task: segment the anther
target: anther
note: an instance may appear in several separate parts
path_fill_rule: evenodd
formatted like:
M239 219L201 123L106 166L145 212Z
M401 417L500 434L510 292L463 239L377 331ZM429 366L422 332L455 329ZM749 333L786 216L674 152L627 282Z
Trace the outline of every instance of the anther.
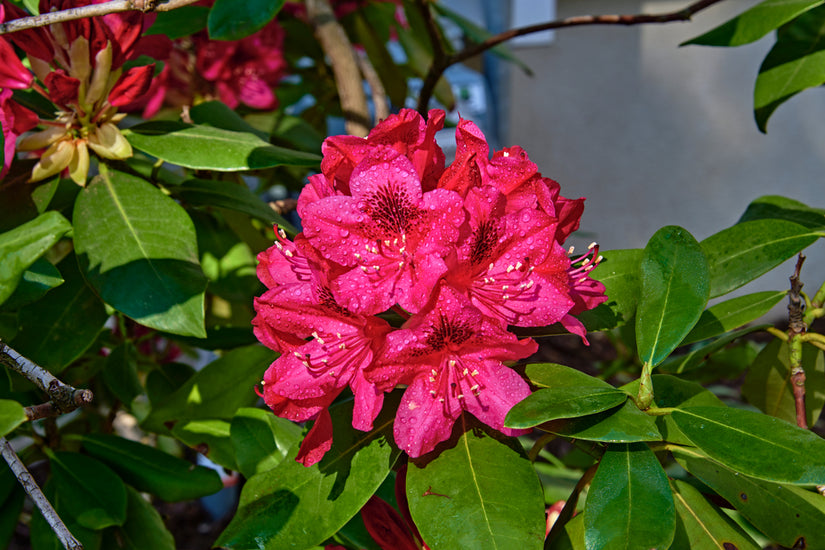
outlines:
M284 250L284 255L289 258L291 258L293 257L293 253L289 250L288 249Z

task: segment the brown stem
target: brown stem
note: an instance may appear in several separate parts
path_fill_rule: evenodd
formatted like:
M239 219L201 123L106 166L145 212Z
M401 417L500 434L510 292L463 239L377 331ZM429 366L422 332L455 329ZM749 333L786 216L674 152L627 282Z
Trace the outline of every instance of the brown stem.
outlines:
M156 11L160 12L169 11L197 2L199 0L170 0L159 4L154 0L111 0L107 2L46 13L35 16L17 19L0 24L0 35L19 31L73 20L129 11L138 11L147 12Z
M804 255L800 253L795 268L793 275L789 278L790 282L789 302L788 306L789 314L788 342L789 350L789 366L791 370L790 378L792 391L794 397L797 425L804 429L808 429L805 399L805 386L806 376L802 364L802 350L803 336L807 332L807 327L804 321L804 302L800 295L803 285L800 279L800 272L805 259Z
M375 110L375 120L380 121L386 119L390 113L388 100L386 91L377 72L365 54L357 54L356 58L359 64L359 68L370 88L372 100Z
M332 67L348 134L363 137L367 135L370 129L369 110L354 50L344 30L336 19L328 0L306 0L307 13L314 27L316 36Z
M489 50L500 44L516 37L547 30L579 26L596 25L620 25L629 26L641 24L664 23L688 21L697 13L723 0L699 0L680 10L659 14L613 15L601 15L577 16L509 30L492 36L481 42L470 46L452 55L435 56L431 67L424 80L419 99L417 110L421 113L426 112L436 84L447 68Z

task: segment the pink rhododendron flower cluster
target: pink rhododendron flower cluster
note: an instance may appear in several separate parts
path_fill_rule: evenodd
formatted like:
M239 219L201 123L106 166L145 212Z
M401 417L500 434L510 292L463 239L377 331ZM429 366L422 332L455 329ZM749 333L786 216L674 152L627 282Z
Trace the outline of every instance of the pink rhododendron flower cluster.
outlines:
M434 135L444 125L444 111L432 110L427 121L413 110L404 110L379 124L366 138L335 136L324 141L321 173L311 176L297 203L304 230L290 243L282 232L274 246L259 255L258 275L268 289L256 302L255 333L262 342L282 354L268 369L263 380L263 399L278 415L296 421L316 420L297 456L306 466L317 462L332 445L332 428L328 407L347 386L354 395L353 427L369 431L383 404L383 394L400 385L406 386L393 427L396 445L414 458L428 452L449 437L455 420L465 411L508 436L523 433L503 426L507 411L531 392L526 382L506 364L526 358L538 349L533 339L519 339L507 326L543 326L559 322L584 339L584 326L573 316L606 300L603 286L587 275L598 262L596 249L573 261L561 245L578 226L584 199L571 200L560 196L558 183L542 176L523 150L514 146L491 155L484 136L473 123L462 119L457 128L457 157L449 167ZM398 329L377 315L391 309L407 319Z

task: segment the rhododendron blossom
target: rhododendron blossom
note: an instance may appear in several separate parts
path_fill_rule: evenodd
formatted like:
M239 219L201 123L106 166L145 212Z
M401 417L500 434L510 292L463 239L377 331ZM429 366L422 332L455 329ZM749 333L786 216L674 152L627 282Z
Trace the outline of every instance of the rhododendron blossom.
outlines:
M348 387L354 395L353 428L369 431L383 404L383 393L405 386L394 424L394 442L412 457L422 456L450 437L455 421L466 412L509 436L524 432L503 427L508 409L531 393L527 382L508 365L531 356L538 348L532 339L519 339L508 326L543 326L559 322L585 339L585 328L574 316L605 301L604 287L588 275L600 260L595 244L577 259L561 245L578 226L584 200L562 198L557 183L541 175L522 149L514 147L490 154L485 138L472 122L462 120L457 127L457 159L448 167L434 137L444 122L444 112L432 110L426 122L416 111L404 110L380 123L367 138L336 136L324 141L321 173L311 176L297 203L304 230L291 243L282 232L273 247L259 255L258 277L269 288L256 302L255 333L262 342L282 354L265 373L262 396L277 415L297 421L315 419L297 458L308 466L320 460L333 441L329 404ZM392 326L378 315L391 310L403 317L403 324Z

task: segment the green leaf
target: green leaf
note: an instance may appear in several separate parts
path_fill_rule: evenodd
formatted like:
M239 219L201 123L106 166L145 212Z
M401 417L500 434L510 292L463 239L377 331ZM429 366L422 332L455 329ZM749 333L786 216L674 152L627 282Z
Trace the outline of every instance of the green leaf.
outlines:
M681 346L710 338L740 327L757 319L766 314L787 295L787 291L766 291L737 297L717 304L704 311L694 327L681 343Z
M443 450L431 459L411 460L408 466L406 485L407 497L412 517L423 538L431 549L478 548L508 548L539 549L543 547L544 529L544 501L540 483L530 462L521 449L468 424L467 414L462 414L457 427L463 430L455 446Z
M17 485L7 497L0 501L0 508L3 512L0 516L0 548L9 548L9 544L17 526L26 496L25 490L21 486Z
M155 21L152 25L144 34L149 35L164 35L172 40L193 34L205 28L207 24L207 19L209 15L209 8L204 6L196 6L190 5L181 7L165 12L156 12L156 17Z
M632 401L628 399L622 406L603 412L568 420L555 420L543 425L540 429L565 437L584 440L618 443L625 443L645 441L659 441L663 438L657 429L654 418L640 411Z
M12 342L14 349L34 362L56 374L83 354L94 342L108 317L105 306L85 282L77 267L77 263L74 255L69 255L57 266L66 282L50 292L48 299L39 301L22 309L19 316L20 330Z
M508 413L505 420L505 426L509 428L529 428L548 421L564 418L572 418L596 413L619 406L628 398L627 394L605 382L565 366L553 364L527 366L530 372L527 376L533 381L535 377L548 383L549 387L536 391L514 406Z
M819 6L801 15L780 30L776 42L761 64L754 88L754 114L759 130L765 133L769 118L778 106L805 89L821 85L825 80L825 6Z
M260 30L272 20L284 5L285 0L248 0L239 3L235 0L215 0L208 18L208 29L210 40L239 40Z
M204 292L206 281L198 262L196 236L191 220L182 207L144 180L121 172L107 171L95 178L82 192L75 203L73 218L75 222L75 247L86 278L106 303L145 326L178 334L202 337L206 335L204 327Z
M202 454L215 463L229 470L235 471L239 470L230 436L230 422L222 419L201 419L197 420L185 420L175 423L171 431L172 435L186 445Z
M126 488L120 478L104 464L93 458L77 453L59 451L50 454L50 460L56 492L66 505L68 511L81 526L96 530L115 525L122 525L126 518Z
M709 503L695 487L678 479L671 482L673 490L673 497L677 514L677 524L676 535L670 550L714 549L721 550L761 550L759 546L750 538L744 530L717 507Z
M48 291L61 285L64 281L58 269L49 261L41 257L36 260L23 274L16 289L3 305L4 308L12 311L37 301L45 295Z
M801 225L783 220L773 219L760 219L736 224L705 239L700 243L709 263L711 282L710 298L721 296L755 279L793 256L817 240L817 235Z
M673 539L676 525L674 502L667 476L654 453L643 443L610 445L604 453L590 487L584 513L585 545L588 550L626 550L646 548L668 548Z
M238 410L231 422L230 435L239 469L246 478L250 478L254 475L273 469L285 459L291 447L299 441L301 436L301 428L294 423L274 415L272 411L253 408L243 408Z
M320 543L340 529L370 498L388 475L400 452L392 443L392 427L397 398L390 398L374 423L374 429L367 433L352 429L352 402L331 408L335 438L332 447L321 462L308 468L294 460L299 446L294 445L286 458L274 469L255 475L246 482L242 492L238 511L230 524L217 540L216 545L232 549L258 548L262 550L274 550L288 547L306 548Z
M636 336L639 358L654 367L664 360L678 345L698 320L707 302L710 289L708 266L703 252L698 243L686 230L677 226L666 226L655 233L646 246L641 261L641 273L640 296L647 298L639 304L636 323Z
M15 290L24 272L43 254L48 250L67 232L72 228L68 221L60 214L52 211L40 215L34 219L23 224L10 231L0 234L0 284L0 303L4 302Z
M623 250L613 250L602 252L603 260L591 273L591 277L605 285L605 293L608 297L608 301L591 310L580 313L577 317L591 331L608 329L623 325L635 316L639 294L640 275L639 270L642 254L642 249L627 249Z
M235 132L207 126L194 125L171 121L154 121L140 124L122 131L133 147L167 162L189 168L222 171L255 170L284 165L308 167L318 167L322 158L313 154L274 146L249 133Z
M564 526L564 530L558 539L552 543L548 550L586 550L584 539L585 535L585 530L583 518L583 514L578 514L567 522Z
M825 485L825 441L810 431L801 429L782 420L750 411L724 407L687 407L672 411L672 418L681 431L701 450L714 460L740 473L770 481L801 485Z
M46 497L52 504L61 519L72 534L83 546L83 550L101 550L102 531L94 530L81 526L68 511L72 507L71 495L56 493L54 484L51 480L46 482L43 490ZM31 550L65 550L64 546L57 538L52 529L43 517L35 506L32 516L30 526Z
M723 24L705 33L682 44L683 45L694 44L712 46L737 46L747 44L757 40L808 10L823 3L823 0L765 0Z
M176 422L180 420L212 419L216 418L231 419L239 408L253 406L258 398L253 388L261 381L264 372L277 355L262 345L252 345L231 351L206 366L173 393L154 405L150 414L141 424L143 428L151 431L166 432L165 422Z
M185 181L182 185L169 189L174 196L190 204L197 206L214 206L231 209L244 213L272 224L276 224L293 234L297 233L292 225L245 186L226 181L193 179Z
M0 438L9 433L22 423L28 420L22 405L16 401L4 399L0 399Z
M254 134L265 141L269 139L267 133L256 129L245 120L238 113L231 109L224 103L220 101L206 101L191 107L189 112L192 123L238 132L244 132Z
M796 547L811 550L825 550L825 540L821 537L825 529L825 503L822 496L802 488L791 485L783 485L746 476L705 459L681 453L673 453L677 460L687 471L701 480L732 505L750 522L772 540L788 548Z
M158 449L114 435L102 434L87 434L82 437L83 447L90 455L104 462L116 472L123 480L142 492L148 492L167 502L173 502L193 499L213 494L223 487L220 478L214 470L200 466L196 466L185 460L180 459Z
M781 196L773 195L768 195L756 199L749 204L737 223L761 219L781 219L796 223L812 230L825 230L825 209L812 208L798 201Z
M137 367L137 350L132 342L125 342L114 349L106 358L102 373L102 379L114 396L128 408L135 397L143 393L143 387L138 376Z
M699 367L712 356L711 355L725 349L730 343L748 334L766 329L767 328L773 326L769 324L762 324L749 327L729 333L718 338L705 345L693 349L685 355L673 356L661 364L659 368L660 372L675 373L679 373L688 372Z
M134 489L127 487L127 518L124 524L119 527L112 528L104 533L104 547L113 549L126 550L175 550L176 546L173 536L167 529L158 511Z
M145 383L146 395L153 406L157 405L165 398L176 390L195 374L195 370L188 364L172 362L159 365L147 375Z
M748 402L767 414L784 420L791 423L796 423L796 409L791 379L790 359L788 344L776 338L762 350L747 372L742 388L742 394ZM825 361L822 350L809 345L802 345L802 365L806 373L805 386L806 393L805 398L807 426L815 426L825 403Z

